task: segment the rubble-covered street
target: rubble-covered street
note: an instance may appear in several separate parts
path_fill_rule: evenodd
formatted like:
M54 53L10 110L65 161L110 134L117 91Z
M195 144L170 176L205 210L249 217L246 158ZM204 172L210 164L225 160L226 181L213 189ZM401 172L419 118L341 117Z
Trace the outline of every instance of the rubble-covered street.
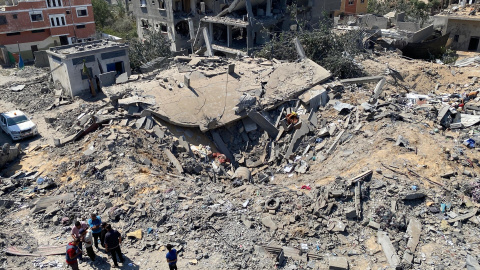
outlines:
M213 57L174 57L164 68L128 77L123 81L107 87L95 97L88 95L71 98L50 80L48 70L28 66L22 71L0 70L0 105L3 111L22 110L38 125L39 135L14 144L5 132L1 134L0 208L0 269L66 269L65 246L71 239L70 230L76 220L86 221L93 212L117 229L125 239L121 246L127 260L120 269L168 269L165 259L167 243L179 250L178 269L479 269L480 215L479 147L480 99L478 95L480 71L474 61L459 66L406 59L393 52L377 52L357 59L368 77L340 80L307 58L293 63L242 56L236 59ZM101 248L95 263L87 260L79 265L80 269L111 269L112 261Z

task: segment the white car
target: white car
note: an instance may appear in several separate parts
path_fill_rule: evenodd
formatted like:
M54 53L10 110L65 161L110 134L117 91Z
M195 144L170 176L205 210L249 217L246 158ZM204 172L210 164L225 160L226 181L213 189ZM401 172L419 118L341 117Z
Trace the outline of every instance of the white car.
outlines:
M11 137L13 141L19 140L28 137L37 135L38 131L37 126L21 111L17 110L0 114L0 125L1 129Z

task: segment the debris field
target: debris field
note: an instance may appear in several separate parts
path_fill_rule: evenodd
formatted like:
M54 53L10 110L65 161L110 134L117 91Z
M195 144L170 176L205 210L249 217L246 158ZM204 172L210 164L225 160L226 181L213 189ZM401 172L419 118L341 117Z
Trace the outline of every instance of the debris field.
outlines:
M29 67L39 75L32 84L13 74L0 87L1 107L23 109L39 125L40 137L20 142L21 151L16 158L4 162L0 176L0 248L0 267L7 269L65 269L64 255L73 223L95 213L126 237L121 247L127 259L121 269L168 269L165 261L166 245L171 243L179 252L178 268L187 269L479 269L480 216L479 143L480 104L478 72L475 62L464 67L404 59L391 51L358 59L369 76L342 80L331 77L329 72L308 59L292 63L247 57L237 59L194 57L176 57L163 69L130 77L126 82L108 87L97 97L67 98L48 78L47 71ZM98 261L80 264L80 269L109 269L110 262L106 254L97 251ZM1 148L1 160L17 148L9 142Z

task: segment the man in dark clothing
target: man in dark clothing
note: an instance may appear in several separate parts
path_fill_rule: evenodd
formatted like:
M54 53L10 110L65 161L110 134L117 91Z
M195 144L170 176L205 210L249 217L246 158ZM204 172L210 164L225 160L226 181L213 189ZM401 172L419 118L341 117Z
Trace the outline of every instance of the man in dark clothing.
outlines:
M177 270L177 265L176 267L177 259L177 253L176 249L173 249L173 247L171 244L167 244L167 246L166 246L169 252L166 255L167 262L170 270Z
M105 240L105 236L107 232L106 228L107 224L106 222L103 222L101 225L102 230L100 234L100 238L101 246L105 248L105 243L104 245Z
M73 270L78 270L78 258L82 253L78 246L80 242L80 238L76 238L76 239L69 243L68 244L66 248L66 262L72 269Z
M112 259L114 263L114 267L119 267L117 261L117 256L116 258L117 254L122 264L124 263L124 259L121 252L120 245L122 240L121 236L119 232L111 228L111 225L107 225L106 228L107 232L105 235L105 248L107 252L110 252Z

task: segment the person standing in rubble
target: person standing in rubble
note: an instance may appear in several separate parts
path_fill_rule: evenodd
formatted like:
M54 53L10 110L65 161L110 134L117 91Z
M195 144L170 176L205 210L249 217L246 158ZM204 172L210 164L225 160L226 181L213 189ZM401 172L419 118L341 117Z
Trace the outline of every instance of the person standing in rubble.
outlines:
M102 230L100 234L100 242L102 247L105 248L105 243L104 245L105 240L105 236L107 232L106 228L107 224L106 222L102 222L101 226Z
M114 231L109 223L106 227L107 232L105 236L105 248L106 252L110 252L114 265L115 268L119 267L117 261L117 254L122 264L124 263L124 260L120 247L122 240L121 236L119 232L115 230Z
M73 240L80 239L80 230L85 230L89 227L88 226L86 223L78 221L76 221L74 226L72 228L71 233ZM82 243L80 240L78 247L81 251L82 249ZM82 255L80 253L79 259L82 259Z
M92 235L94 239L94 244L97 250L99 250L98 244L98 240L100 237L102 229L101 226L102 221L101 220L100 216L98 216L92 213L91 215L91 219L88 220L88 224L90 227L92 231Z
M177 253L176 249L173 249L173 247L171 244L167 244L166 249L167 247L168 252L166 255L166 259L170 270L177 270Z
M78 263L78 257L82 255L82 251L80 250L78 246L80 242L80 238L77 238L68 244L66 248L66 263L74 270L79 270Z
M93 241L92 232L91 228L86 229L88 230L81 229L80 232L81 237L81 241L85 243L86 250L87 254L93 262L94 260L95 262L96 255L93 249Z

